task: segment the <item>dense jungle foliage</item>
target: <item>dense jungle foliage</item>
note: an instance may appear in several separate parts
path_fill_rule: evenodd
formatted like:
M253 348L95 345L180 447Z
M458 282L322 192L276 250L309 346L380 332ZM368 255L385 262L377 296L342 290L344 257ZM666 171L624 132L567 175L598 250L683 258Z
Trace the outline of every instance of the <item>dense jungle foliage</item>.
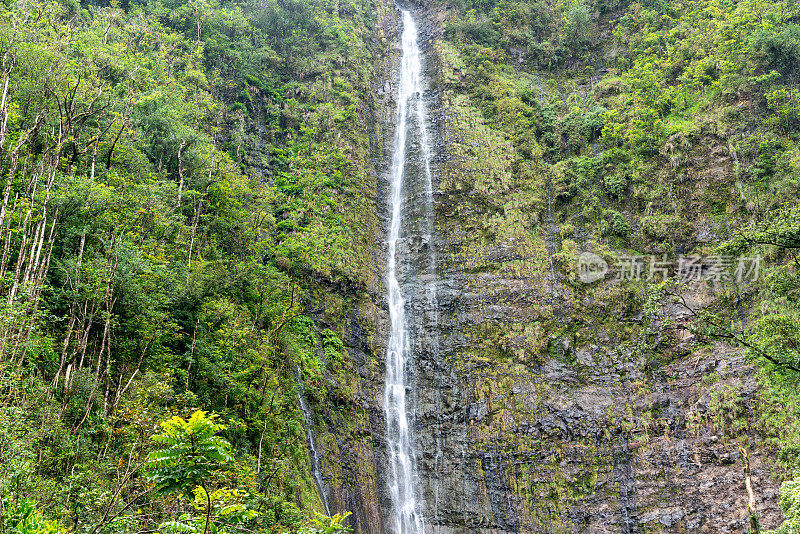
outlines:
M388 47L382 14L394 8L377 0L174 0L76 1L7 0L0 8L0 420L0 533L113 532L340 532L343 517L326 518L310 473L298 393L346 408L355 398L342 340L348 299L375 283L372 259L377 224L374 173L375 85ZM559 227L558 265L570 273L579 236L601 250L649 254L763 255L762 275L752 284L724 288L722 297L694 323L699 340L723 339L746 348L761 369L763 411L757 420L743 416L736 394L724 391L714 400L719 424L745 436L752 424L769 437L787 480L800 476L800 401L796 387L800 365L800 208L800 8L796 1L730 0L436 0L427 7L444 15L442 58L454 69L440 81L442 94L467 98L486 125L504 134L520 157L511 163L522 209L544 216L552 203ZM797 483L786 483L787 533L799 516ZM665 285L639 292L664 301L679 295L679 290ZM321 293L337 293L322 315L316 312ZM659 343L654 334L644 349L658 357Z
M369 2L308 1L235 3L171 2L9 2L0 7L0 145L2 149L0 317L0 532L125 532L162 531L339 531L341 518L310 524L321 506L309 474L306 445L297 398L302 383L306 394L324 398L330 388L319 387L322 374L336 367L342 347L336 330L321 332L304 313L309 297L323 284L365 284L363 257L374 230L362 211L374 212L370 199L361 194L369 178L368 119L372 112L368 91L376 49L376 6ZM224 426L225 453L212 456L210 467L173 486L183 491L157 493L147 463L162 421L200 409L213 410ZM328 364L321 363L315 348L324 344Z

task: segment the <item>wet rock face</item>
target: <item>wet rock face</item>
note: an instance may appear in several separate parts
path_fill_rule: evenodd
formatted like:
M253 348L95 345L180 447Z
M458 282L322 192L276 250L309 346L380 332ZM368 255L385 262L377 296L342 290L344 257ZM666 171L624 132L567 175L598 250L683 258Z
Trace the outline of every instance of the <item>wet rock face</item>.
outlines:
M721 345L706 353L692 353L653 370L644 357L616 351L622 340L600 324L591 324L583 335L585 344L555 343L541 361L504 354L493 346L491 336L469 336L487 322L489 306L504 309L492 322L510 330L528 314L513 303L525 301L522 292L509 291L491 300L483 297L490 289L480 284L498 284L499 278L478 279L453 266L441 269L437 351L417 352L417 442L420 453L419 468L428 520L432 532L586 532L598 533L679 532L743 532L748 530L742 459L732 433L724 437L706 415L710 398L721 390L735 391L744 412L757 402L753 371L739 353ZM770 479L771 459L756 436L751 436L751 462L764 526L775 526L780 520L777 503L777 483ZM511 277L502 285L513 286Z
M771 477L773 459L755 431L743 438L759 399L752 369L740 353L721 344L693 350L685 333L664 329L645 335L642 314L626 304L626 289L607 282L584 287L570 282L557 258L561 252L557 209L552 204L546 179L523 183L516 177L514 149L505 137L487 126L470 99L452 88L463 77L438 29L437 12L417 12L428 87L421 95L430 110L428 127L434 140L434 212L428 211L418 141L410 135L403 212L409 226L398 247L398 278L403 288L414 360L409 369L411 418L417 455L418 494L428 533L546 533L745 532L749 529L740 443L747 443L763 528L779 524L778 485ZM358 391L353 405L315 407L324 413L320 441L333 510L352 510L356 533L384 534L390 509L386 486L386 438L382 403L385 348L389 324L383 286L375 286L354 307L345 341ZM386 75L376 88L381 103L376 154L378 198L386 198L396 79ZM379 281L385 259L383 236L376 237L375 270ZM355 422L345 427L336 415L342 408L353 412ZM652 337L658 340L655 353L644 346ZM678 318L680 310L664 309L664 315ZM388 226L385 212L380 228Z
M436 136L436 230L430 242L410 238L407 243L405 287L413 337L414 428L418 454L419 492L424 502L427 530L436 533L499 532L579 532L604 533L683 532L743 532L749 530L742 463L734 430L722 430L707 416L710 400L726 390L746 414L758 400L753 371L740 353L722 345L694 353L675 331L660 332L662 355L655 361L638 348L640 317L616 306L622 296L610 287L574 287L554 265L553 258L561 249L552 205L545 190L538 192L542 210L526 209L523 188L513 184L512 147L474 115L474 106L444 84L448 66L433 22L421 30L426 46L430 127ZM778 524L777 483L770 479L771 458L757 436L750 435L751 465L763 527ZM424 213L414 202L423 196L417 171L408 180L408 217L424 223ZM435 308L429 301L430 277L437 278ZM428 269L429 247L435 249L436 271ZM515 212L506 208L510 202L524 204Z

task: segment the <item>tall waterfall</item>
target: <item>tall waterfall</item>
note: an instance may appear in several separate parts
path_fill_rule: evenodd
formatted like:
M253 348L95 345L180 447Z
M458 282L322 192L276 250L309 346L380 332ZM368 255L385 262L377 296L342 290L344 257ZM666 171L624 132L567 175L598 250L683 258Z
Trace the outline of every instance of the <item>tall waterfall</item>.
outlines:
M423 534L424 527L415 492L415 455L409 428L406 367L411 358L411 344L406 316L405 301L397 275L398 241L407 233L410 223L403 219L404 180L407 173L407 145L410 131L418 136L425 191L427 234L422 238L430 243L432 230L432 187L429 136L427 130L427 112L422 96L423 89L421 83L422 69L415 22L408 11L402 10L403 23L401 72L398 93L397 116L391 167L391 184L389 197L390 219L388 231L388 252L386 273L390 319L390 335L387 348L384 405L386 414L389 467L388 479L392 508L391 531L395 534ZM428 298L435 300L435 284L427 290ZM431 254L430 261L435 264L435 259Z

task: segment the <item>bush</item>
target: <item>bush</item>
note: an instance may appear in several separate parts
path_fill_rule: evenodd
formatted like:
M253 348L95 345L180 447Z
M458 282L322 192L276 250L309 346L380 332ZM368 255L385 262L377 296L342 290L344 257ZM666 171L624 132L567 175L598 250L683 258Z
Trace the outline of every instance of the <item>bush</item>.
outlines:
M496 46L500 39L500 35L496 30L490 19L484 14L478 15L474 9L466 12L463 18L447 25L445 33L449 36L455 36L488 46Z
M630 231L630 225L624 216L619 212L615 210L609 210L607 213L609 217L609 233L615 236L624 238L627 237Z
M607 193L618 201L622 201L628 186L628 180L626 175L622 172L619 171L614 173L605 175L603 181Z
M346 512L343 514L339 514L329 517L318 513L316 518L311 520L310 524L300 530L300 534L344 534L353 530L343 523L352 512Z
M590 23L591 17L587 7L581 0L573 3L565 14L565 43L573 52L577 52L581 51L589 44L591 35L590 28Z
M750 170L750 176L755 181L761 181L774 175L779 166L781 158L787 150L784 141L772 135L769 135L764 137L759 144L757 151L756 160Z
M774 530L768 531L764 534L792 534L800 531L800 480L785 481L780 488L780 504L786 518L783 524L778 528Z
M56 534L60 531L55 521L49 521L43 518L41 513L32 502L24 499L14 503L8 498L3 498L3 509L6 511L0 515L0 526L2 526L2 531L8 534Z
M753 49L761 64L762 69L766 72L774 70L786 77L793 77L800 72L800 26L791 22L778 31L774 28L758 30L753 39Z

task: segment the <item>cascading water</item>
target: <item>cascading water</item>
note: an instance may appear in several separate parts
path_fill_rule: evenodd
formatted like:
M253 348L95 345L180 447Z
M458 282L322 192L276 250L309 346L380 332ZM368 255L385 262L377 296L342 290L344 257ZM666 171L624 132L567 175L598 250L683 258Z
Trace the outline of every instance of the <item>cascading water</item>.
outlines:
M331 509L328 500L328 496L327 485L322 474L321 463L322 465L322 458L317 447L314 432L313 421L310 409L305 399L303 390L301 385L298 395L300 405L305 425L306 436L309 449L309 454L312 472L319 494L325 508L327 515L331 515Z
M398 243L407 233L409 223L403 220L404 183L408 167L407 146L410 130L416 133L419 144L425 192L425 217L427 221L425 235L421 236L429 252L429 269L435 268L435 258L431 244L433 225L433 196L430 141L427 129L427 115L421 82L422 70L416 25L409 11L401 9L403 22L401 67L397 106L397 117L391 166L391 181L389 199L388 255L386 273L390 322L390 334L387 347L384 403L387 427L387 445L389 461L388 481L392 507L392 534L423 534L424 527L415 492L415 456L409 424L407 397L407 378L406 367L411 357L411 342L406 316L406 303L398 277ZM434 280L426 288L428 309L435 309L436 285Z

